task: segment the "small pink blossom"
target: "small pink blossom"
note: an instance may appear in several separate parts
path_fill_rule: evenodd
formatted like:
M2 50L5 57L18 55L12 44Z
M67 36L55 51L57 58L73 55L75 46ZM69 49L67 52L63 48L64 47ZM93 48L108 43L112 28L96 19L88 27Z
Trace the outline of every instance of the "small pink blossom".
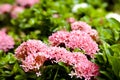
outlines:
M73 48L71 49L79 48L83 50L84 52L85 50L85 54L86 53L92 57L94 57L94 53L95 55L98 50L99 52L98 45L94 40L93 42L93 40L87 33L77 30L73 30L75 31L71 31L70 35L72 36L69 36L68 40L69 39L68 41L70 42L67 44L66 43L67 47Z
M87 33L91 30L91 26L90 26L86 23L82 21L77 21L71 24L71 29L74 30L78 30L83 31Z
M88 34L90 35L93 40L98 41L99 39L98 32L94 29L92 29Z
M55 33L54 33L50 36L49 37L49 41L52 45L53 46L58 46L62 43L66 44L68 41L69 36L69 32L65 31L59 31Z
M71 17L67 19L67 22L71 24L75 22L76 21L75 18Z
M40 74L39 70L42 65L43 65L46 60L47 60L48 56L45 52L46 52L47 49L48 51L47 45L46 45L39 40L29 40L25 42L24 42L15 50L15 54L16 58L22 61L22 65L21 65L25 72L34 71L35 71L38 77Z
M17 1L15 2L21 6L26 7L24 6L29 6L30 7L37 3L39 3L39 0L15 0Z
M84 77L85 79L86 80L91 80L91 77L95 77L95 76L99 75L99 68L97 64L96 66L96 64L89 61L90 60L84 59L85 60L80 59L81 61L77 63L79 64L75 64L74 71L75 69L76 76L81 78Z
M98 39L98 32L94 29L92 29L90 25L89 25L85 22L81 21L77 21L71 24L71 29L74 30L79 30L87 33L91 36L93 40L97 41Z
M74 70L76 71L74 72L73 73L72 71L71 76L77 75L76 76L81 78L84 77L85 79L86 80L91 80L91 77L96 76L99 74L99 68L97 64L96 66L96 64L89 61L85 55L79 52L75 52L71 54L73 54L72 58L73 56L73 59L70 59L73 65Z
M11 11L12 7L12 5L8 4L4 4L0 5L0 14L9 13Z
M54 18L59 18L60 16L60 15L56 13L51 16Z
M69 60L71 59L68 57L72 57L72 56L71 52L67 51L65 48L55 47L49 47L49 50L47 51L47 55L49 55L49 59L54 59L56 63L57 62L63 62L67 64L70 64Z
M24 60L25 58L26 57L30 54L32 54L40 52L44 52L44 50L48 47L46 45L39 40L28 40L27 42L23 42L15 51L15 56L19 59Z
M6 30L5 29L1 29L3 30L0 30L0 50L2 50L6 52L10 49L14 48L14 41L12 37L6 34Z
M32 71L33 71L37 72L36 74L38 75L40 74L38 74L37 74L37 73L39 73L40 73L39 70L40 68L44 63L47 59L44 54L45 53L37 52L39 53L29 54L26 58L25 56L25 60L22 60L22 65L21 65L25 72Z
M13 6L11 13L11 17L13 18L17 18L19 14L23 12L24 10L24 8L22 7L17 6Z

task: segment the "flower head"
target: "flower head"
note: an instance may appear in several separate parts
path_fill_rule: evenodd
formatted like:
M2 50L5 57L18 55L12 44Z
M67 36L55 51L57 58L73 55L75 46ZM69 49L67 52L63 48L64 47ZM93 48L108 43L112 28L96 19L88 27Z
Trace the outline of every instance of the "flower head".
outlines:
M87 56L83 55L80 57L79 55L75 56L77 57L77 58L76 62L77 60L76 64L73 65L75 65L74 68L76 75L76 76L81 78L84 77L85 79L86 80L91 80L91 77L96 76L99 74L99 68L97 64L91 62L86 58L85 57ZM83 58L83 56L84 56L84 57Z
M50 36L49 37L49 41L52 45L53 46L58 46L62 43L66 44L68 41L67 41L69 37L69 32L65 31L59 31L55 33L54 33Z
M29 6L30 7L37 3L39 3L39 0L16 0L16 3L24 7Z
M48 47L46 45L39 40L28 40L27 42L23 42L15 51L15 56L19 59L20 59L24 60L25 58L26 57L30 54L34 54L40 52L44 52L44 50Z
M59 14L55 13L51 16L54 18L59 18L61 16Z
M66 45L64 46L72 49L78 48L82 49L86 53L92 57L93 57L95 53L99 50L98 47L97 43L94 41L93 40L90 36L90 35L82 31L78 30L74 30L70 32L63 32L59 31L53 34L49 37L49 42L54 46L58 46L62 43L63 43Z
M71 24L75 22L76 21L75 18L71 17L69 18L67 18L67 22Z
M19 14L23 12L24 10L24 8L22 7L17 6L13 6L11 13L11 17L13 18L17 18Z
M22 60L22 65L21 65L25 72L31 71L40 72L38 71L40 68L44 63L47 59L44 54L45 53L37 52L39 53L29 54L26 58L25 56L25 60Z
M84 52L85 50L85 54L86 53L92 57L93 57L95 53L99 50L98 47L97 43L94 41L93 40L87 33L77 30L73 30L75 31L71 31L70 35L72 36L69 36L68 40L69 42L67 45L66 43L67 47L73 48L71 49L79 48L83 50Z
M74 30L78 30L83 31L87 33L89 33L91 30L91 26L90 26L85 22L81 21L77 21L71 24L71 29Z
M0 5L0 14L9 13L11 11L12 7L12 5L8 4L4 4Z
M90 25L89 25L85 22L81 21L77 21L71 24L71 29L74 30L79 30L84 32L90 35L93 40L97 40L98 38L98 32L94 29L92 29Z
M75 70L74 74L71 74L71 77L73 75L81 78L84 77L85 79L86 80L90 80L91 77L96 76L99 74L99 69L98 65L97 65L94 63L90 62L84 54L80 52L70 52L65 49L66 48L54 47L50 47L48 52L49 58L50 59L54 59L54 62L58 63L59 62L63 62L68 65L73 66L74 72Z
M3 30L0 30L0 50L2 50L6 52L10 49L14 48L14 41L12 37L6 34L6 30L5 29L1 29Z

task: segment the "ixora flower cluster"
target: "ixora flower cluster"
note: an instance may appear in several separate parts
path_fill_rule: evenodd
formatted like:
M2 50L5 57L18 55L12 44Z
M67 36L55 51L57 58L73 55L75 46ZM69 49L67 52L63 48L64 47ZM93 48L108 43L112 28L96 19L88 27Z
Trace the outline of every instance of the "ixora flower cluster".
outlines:
M91 28L91 26L90 26L84 22L80 21L79 22L75 22L71 24L71 28L72 30L71 32L63 31L59 31L55 33L52 34L49 38L49 42L50 42L52 46L61 46L61 44L65 46L63 47L67 47L72 49L73 50L76 48L78 48L82 50L87 54L92 57L94 57L94 54L98 51L99 51L97 43L94 41L98 39L98 35L97 31Z
M21 65L23 68L25 72L34 71L36 72L39 77L40 73L39 70L42 65L43 67L43 65L46 60L50 60L50 59L57 63L58 62L63 62L69 65L73 66L74 71L74 75L73 73L70 74L71 76L76 75L76 76L82 78L83 76L86 80L90 80L91 77L96 76L99 74L98 69L99 71L99 67L95 64L89 61L86 56L82 53L78 52L72 52L68 51L64 48L56 47L51 47L51 46L49 47L43 43L39 40L28 40L27 42L23 42L17 49L16 48L15 55L17 58L18 59L22 61L22 65Z
M6 34L6 29L2 29L1 31L0 29L0 50L2 50L6 52L10 49L14 48L14 41L12 37Z
M15 54L16 58L22 62L21 66L24 70L25 72L34 71L39 76L41 75L40 71L39 71L42 66L44 66L44 62L48 60L53 60L51 61L57 63L60 62L64 62L64 63L73 67L73 71L69 74L72 78L72 76L76 76L82 79L84 76L85 80L91 80L91 78L96 76L99 75L99 69L98 65L94 63L89 60L88 59L85 54L87 54L91 56L91 58L94 58L94 54L99 50L98 47L97 43L93 40L90 34L80 30L78 30L74 30L70 32L64 31L59 31L55 33L52 34L49 38L49 40L52 45L49 46L43 43L42 41L38 40L29 40L25 42L24 42L15 50ZM79 48L86 52L84 53L80 52L68 51L65 47L68 47L73 50L76 48ZM81 28L88 27L88 25L83 25L85 26L81 26ZM64 43L64 47L61 47L59 46ZM75 23L73 23L72 26L73 29L73 24L76 28ZM84 28L87 29L92 30L91 28ZM78 28L79 29L80 26L79 26L76 24ZM84 30L86 31L88 30Z
M8 4L7 3L5 4L0 5L0 15L7 13L9 13L12 19L13 18L17 18L19 13L22 13L26 7L32 7L34 4L39 3L39 0L16 0L14 5Z

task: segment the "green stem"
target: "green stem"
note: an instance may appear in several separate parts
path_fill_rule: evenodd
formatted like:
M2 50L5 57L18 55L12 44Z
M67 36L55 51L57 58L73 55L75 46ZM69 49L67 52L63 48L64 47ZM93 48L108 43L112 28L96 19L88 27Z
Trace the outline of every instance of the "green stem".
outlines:
M57 75L59 68L57 68L57 70L53 80L56 80Z

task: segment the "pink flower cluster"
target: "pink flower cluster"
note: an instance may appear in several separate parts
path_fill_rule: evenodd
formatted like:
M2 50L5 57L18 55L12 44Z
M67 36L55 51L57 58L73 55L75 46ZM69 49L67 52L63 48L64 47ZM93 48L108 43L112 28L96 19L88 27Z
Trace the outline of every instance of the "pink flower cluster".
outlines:
M71 29L74 30L78 30L83 31L87 33L89 33L91 30L91 26L90 26L86 23L81 21L77 21L71 24Z
M71 24L71 29L74 30L79 30L85 32L91 36L94 40L97 40L98 38L98 32L94 29L92 29L90 25L89 25L85 22L81 21L77 21Z
M84 52L92 57L94 57L94 54L99 50L98 47L97 43L89 36L91 35L89 35L85 32L78 30L74 30L70 32L63 31L59 31L55 33L54 33L50 36L49 37L49 42L54 46L58 46L62 43L63 44L65 44L65 46L72 49L79 48L83 50L84 51L86 51Z
M74 76L74 75L81 78L84 77L85 79L86 80L91 80L91 77L96 76L99 74L99 68L97 64L96 66L96 64L89 61L85 55L79 52L73 52L73 53L68 51L64 48L56 47L50 47L49 51L48 49L48 54L50 59L55 59L55 62L63 62L67 64L68 65L70 65L74 67L72 68L76 71L74 73L76 74L70 76Z
M16 5L5 4L1 4L3 5L0 5L0 13L1 15L7 13L9 13L12 18L17 18L19 13L22 13L24 10L24 8Z
M39 0L16 0L16 3L19 4L19 5L24 7L29 6L30 7L37 3L39 3Z
M40 73L41 72L37 72L47 59L50 59L57 63L58 62L63 62L67 64L67 65L71 65L75 71L76 72L74 72L76 76L82 78L83 76L86 80L90 80L91 77L96 76L99 74L99 67L95 64L89 61L85 55L79 52L77 53L73 53L68 51L64 48L56 47L49 47L40 41L38 40L28 40L27 42L23 42L15 51L15 55L18 59L22 61L22 65L21 65L25 71L25 72L32 71L36 71L39 77Z
M55 33L54 33L50 36L49 37L49 42L50 42L52 46L58 46L62 43L67 44L68 43L69 35L70 35L69 32L65 31L59 31Z
M47 56L45 56L44 52L46 51L47 47L45 44L38 40L28 40L27 42L23 42L15 51L15 55L17 58L18 59L22 61L22 65L21 65L23 68L25 72L32 71L36 71L38 75L39 72L38 71L39 69L43 64L47 58Z
M40 68L44 63L47 59L44 53L40 52L32 54L29 54L26 58L25 56L25 60L22 60L22 65L21 65L25 72L31 71L35 71L37 75L37 76L41 75L40 72L41 71L38 71ZM39 72L39 75L38 74Z
M6 34L6 30L5 29L1 29L3 30L0 30L0 50L2 50L6 52L10 49L14 48L14 41L12 37Z
M12 7L12 5L8 4L4 4L0 5L0 14L9 13L11 11Z
M90 62L84 54L77 52L73 53L73 56L72 56L73 58L70 59L71 60L71 63L73 61L74 66L73 67L74 67L74 70L75 72L72 73L70 74L71 75L71 78L73 76L76 75L76 76L81 78L83 77L85 78L85 80L91 80L91 77L93 77L99 75L99 68L98 65L96 65L95 63ZM72 59L73 59L73 60ZM74 73L74 74L73 74Z
M15 19L16 17L17 19L18 15L24 11L24 8L19 6L13 6L12 9L11 13L11 17Z
M7 4L8 3L0 5L0 14L10 13L8 14L10 14L12 18L17 18L19 13L22 13L24 10L26 6L31 7L35 4L40 2L38 1L40 0L16 0L16 3L15 1L15 5ZM20 6L17 5L16 4L19 4Z
M23 42L15 51L15 56L19 59L23 60L30 54L34 54L35 52L35 54L39 52L43 52L45 48L46 50L47 46L40 41L38 40L28 40L27 42Z

